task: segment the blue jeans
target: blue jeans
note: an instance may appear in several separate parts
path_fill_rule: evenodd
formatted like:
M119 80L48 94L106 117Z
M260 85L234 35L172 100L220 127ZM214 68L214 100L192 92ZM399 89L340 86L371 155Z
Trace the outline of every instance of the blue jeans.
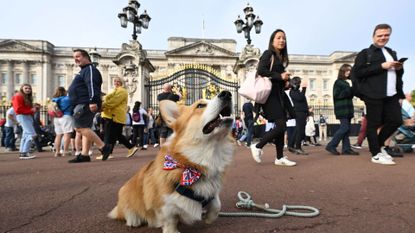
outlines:
M349 151L351 149L349 137L351 125L351 119L349 118L343 118L338 120L340 120L340 126L338 130L334 134L332 139L327 145L328 148L336 148L340 142L341 140L342 142L342 153Z
M5 127L5 146L6 148L10 148L12 149L16 148L15 143L14 127Z
M17 120L22 127L23 131L22 138L20 144L20 153L28 153L30 149L33 139L36 134L35 130L33 126L33 119L32 115L25 115L19 114L15 116Z
M149 128L151 129L148 129L149 138L150 138L152 144L155 145L153 144L158 143L158 141L155 136L155 129L153 128Z
M254 123L253 119L243 119L245 120L245 124L247 129L246 138L246 143L248 147L249 145L250 147L251 143L253 137Z

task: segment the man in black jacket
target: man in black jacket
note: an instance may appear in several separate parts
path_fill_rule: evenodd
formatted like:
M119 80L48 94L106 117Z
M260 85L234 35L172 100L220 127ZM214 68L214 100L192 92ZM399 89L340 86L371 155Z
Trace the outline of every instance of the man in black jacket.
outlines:
M91 128L95 114L99 109L102 103L101 98L101 92L102 78L100 72L92 65L90 57L87 51L80 49L75 49L73 55L76 65L79 65L81 69L79 73L74 78L68 90L68 92L72 105L74 105L74 126L76 131L82 135L82 153L75 158L67 162L72 163L91 162L88 153L92 141L99 148L103 156L102 161L107 160L109 155L111 152L111 146L105 144Z
M402 123L401 114L401 108L398 100L405 98L402 88L403 86L402 77L404 72L402 63L397 60L396 52L386 46L389 40L392 30L388 24L380 24L375 27L373 34L373 44L368 48L361 51L355 59L354 72L355 77L360 80L359 85L359 89L363 96L362 98L365 103L367 111L367 136L369 144L369 148L372 155L371 162L386 165L391 165L396 164L388 152L390 148L384 145L386 139L390 137ZM378 134L377 131L381 126L381 130Z

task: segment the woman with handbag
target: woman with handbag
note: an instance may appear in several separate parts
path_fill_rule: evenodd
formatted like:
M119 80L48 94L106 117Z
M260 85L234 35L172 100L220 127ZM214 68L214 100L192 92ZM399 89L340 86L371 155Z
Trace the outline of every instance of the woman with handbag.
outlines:
M74 129L74 122L72 114L73 110L70 99L65 88L63 87L58 87L55 91L53 97L52 102L56 102L59 108L63 112L63 116L59 118L57 117L53 118L54 128L56 135L54 143L55 149L55 157L58 157L72 154L69 151L69 146L71 141L71 137ZM63 139L63 150L61 154L61 147L62 137Z
M274 163L275 165L284 166L292 166L296 165L296 162L290 161L287 157L283 155L284 141L284 136L286 129L286 122L288 118L293 118L295 114L292 106L284 90L288 83L291 74L285 70L289 63L285 31L278 29L271 34L268 50L265 50L260 59L257 70L258 75L270 78L272 85L271 93L265 103L256 106L262 108L265 118L270 122L274 124L272 129L266 132L259 143L251 145L251 151L253 158L257 163L261 163L261 157L263 154L262 148L269 142L274 142L276 149L276 159Z

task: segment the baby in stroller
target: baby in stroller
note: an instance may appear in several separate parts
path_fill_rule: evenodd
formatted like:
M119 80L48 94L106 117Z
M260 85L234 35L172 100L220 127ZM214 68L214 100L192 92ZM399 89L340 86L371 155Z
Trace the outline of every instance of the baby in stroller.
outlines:
M32 143L31 149L34 151L35 149L36 151L36 147L39 147L43 149L43 147L48 147L50 151L54 151L54 144L55 136L56 136L53 128L53 124L50 124L46 126L41 126L37 131L36 129L37 136L36 143Z
M403 125L399 127L397 131L392 140L396 147L397 147L403 152L412 152L414 148L415 142L415 110L410 101L412 99L410 94L407 94L405 99L402 101L402 105L401 112L402 113Z

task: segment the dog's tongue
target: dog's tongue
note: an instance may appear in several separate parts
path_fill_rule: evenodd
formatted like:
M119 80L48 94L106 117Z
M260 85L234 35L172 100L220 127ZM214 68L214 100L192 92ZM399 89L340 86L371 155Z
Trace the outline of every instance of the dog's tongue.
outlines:
M204 126L203 131L204 134L208 134L212 132L215 128L219 126L222 120L221 121L220 117L217 117L217 118L210 122Z

